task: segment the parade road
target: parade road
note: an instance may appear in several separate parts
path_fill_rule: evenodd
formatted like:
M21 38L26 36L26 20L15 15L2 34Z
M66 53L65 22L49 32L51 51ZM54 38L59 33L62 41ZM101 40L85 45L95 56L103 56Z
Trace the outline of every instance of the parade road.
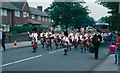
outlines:
M94 59L94 54L92 53L87 52L89 51L81 53L80 50L80 48L74 49L74 47L72 47L72 50L68 52L68 55L62 55L64 54L64 50L63 48L55 49L55 47L54 46L52 50L48 50L45 48L41 48L40 44L39 47L37 50L37 52L33 53L32 51L32 47L27 47L14 49L10 49L5 52L2 53L2 70L5 71L92 71L97 65L101 63L102 60L104 60L108 52L108 48L109 44L102 44L99 51L99 59L97 60Z

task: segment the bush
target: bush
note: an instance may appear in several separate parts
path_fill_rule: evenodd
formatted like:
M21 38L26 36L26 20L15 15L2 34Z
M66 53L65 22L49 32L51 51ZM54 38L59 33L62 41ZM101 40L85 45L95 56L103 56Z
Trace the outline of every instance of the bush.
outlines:
M28 31L33 31L31 30L37 26L14 26L12 27L11 28L11 33L15 33L13 34L20 33L24 33ZM47 27L42 26L38 26L39 31L41 32L43 30L47 29Z

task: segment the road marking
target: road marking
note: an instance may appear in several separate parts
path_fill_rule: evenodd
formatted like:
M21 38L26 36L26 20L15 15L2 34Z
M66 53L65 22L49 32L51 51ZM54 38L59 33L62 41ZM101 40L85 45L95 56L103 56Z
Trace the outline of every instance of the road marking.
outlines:
M17 60L19 61L12 62L5 64L1 65L1 67L2 67L14 64L22 62L36 58L41 57L43 55L38 55L36 56L30 57L25 59Z
M60 50L49 52L49 54L51 54L61 51L65 50L64 49L60 49Z

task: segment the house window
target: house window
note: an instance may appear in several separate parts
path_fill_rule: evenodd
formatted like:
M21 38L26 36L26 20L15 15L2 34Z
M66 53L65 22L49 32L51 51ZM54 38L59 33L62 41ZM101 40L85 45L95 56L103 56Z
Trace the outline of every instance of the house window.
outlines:
M41 20L41 16L38 16L38 20Z
M46 16L46 20L47 22L47 18Z
M2 9L0 10L1 12L2 17L3 16L7 16L7 10L6 9Z
M26 18L26 12L23 12L23 17Z
M10 31L10 26L6 24L2 24L2 29L5 31Z
M29 17L29 13L25 12L23 12L23 16L24 18L28 18Z
M46 20L45 19L45 17L42 17L42 21Z
M27 13L27 17L29 18L29 13Z
M20 11L15 11L15 15L16 17L20 17Z
M32 19L35 19L35 15L32 15Z

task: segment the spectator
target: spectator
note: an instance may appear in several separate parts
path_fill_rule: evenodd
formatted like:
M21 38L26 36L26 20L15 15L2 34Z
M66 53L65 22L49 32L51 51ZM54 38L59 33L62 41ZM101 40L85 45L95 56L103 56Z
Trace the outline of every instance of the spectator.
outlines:
M116 47L115 43L112 43L109 47L109 52L110 54L114 54L116 49Z
M0 30L0 48L2 45L1 46L2 41L2 27Z
M4 51L6 50L5 43L6 35L4 31L2 29L2 47Z
M116 44L117 48L115 54L115 65L117 62L117 58L118 60L118 65L120 65L120 32L117 33Z

